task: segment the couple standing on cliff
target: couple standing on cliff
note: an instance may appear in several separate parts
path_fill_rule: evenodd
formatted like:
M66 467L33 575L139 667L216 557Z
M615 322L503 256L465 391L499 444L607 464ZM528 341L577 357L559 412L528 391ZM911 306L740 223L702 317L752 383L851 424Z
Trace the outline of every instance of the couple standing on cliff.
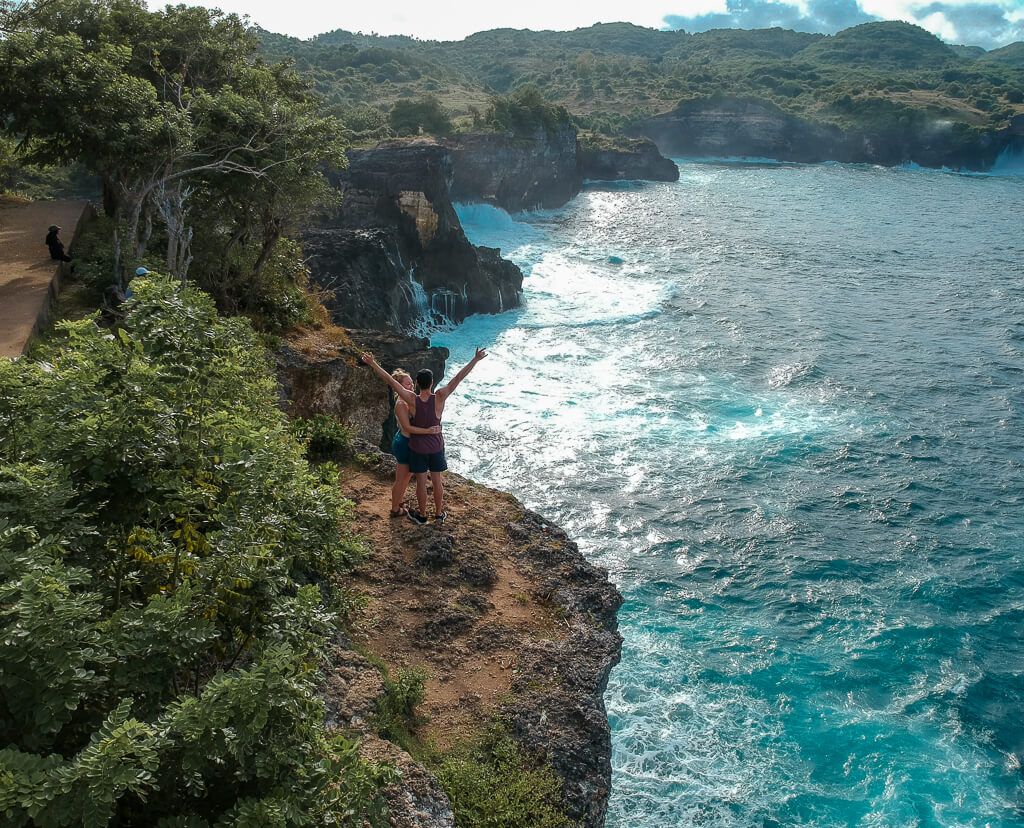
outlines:
M464 378L486 354L485 350L478 348L472 360L464 366L448 384L433 392L433 373L428 369L419 370L414 387L411 376L400 368L389 374L376 363L372 353L363 353L361 359L396 392L395 415L400 427L392 443L392 451L397 461L395 482L392 489L391 518L407 515L414 523L422 525L427 522L426 478L429 471L432 483L435 521L442 524L448 516L443 507L443 485L441 473L447 469L440 422L446 400ZM409 481L415 473L417 484L417 510L408 510L403 501Z

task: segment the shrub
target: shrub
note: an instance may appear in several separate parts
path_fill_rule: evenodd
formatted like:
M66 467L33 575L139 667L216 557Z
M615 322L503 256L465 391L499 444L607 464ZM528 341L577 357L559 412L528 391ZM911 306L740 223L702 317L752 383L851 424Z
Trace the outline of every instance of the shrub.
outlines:
M67 324L24 359L0 362L0 726L0 807L7 825L343 825L382 824L383 805L376 792L394 773L358 759L354 742L326 731L316 689L338 609L353 599L336 595L325 579L358 559L362 546L346 532L348 504L307 463L276 405L275 388L262 350L246 320L218 318L209 298L194 290L177 291L164 280L138 279L121 330L102 332L91 319Z
M293 434L306 445L307 457L311 462L318 462L350 455L352 451L352 443L354 436L354 428L323 414L316 414L312 419L294 418L290 427Z
M547 100L535 85L530 84L506 96L495 96L490 99L485 119L493 129L512 133L518 137L531 137L541 130L552 135L570 124L570 117L565 107L556 105Z
M397 678L392 678L385 668L381 671L384 679L384 695L377 701L376 722L379 735L401 746L408 751L414 749L412 733L425 721L414 712L416 707L424 701L427 672L422 668L400 669Z
M397 136L416 136L421 130L425 133L436 135L447 135L452 132L453 126L449 115L443 109L438 99L431 94L417 101L406 99L396 101L389 116L389 124Z
M480 739L458 747L450 753L429 764L450 799L458 828L562 828L572 828L577 825L560 810L561 783L552 770L531 757L509 737L504 726L497 722Z

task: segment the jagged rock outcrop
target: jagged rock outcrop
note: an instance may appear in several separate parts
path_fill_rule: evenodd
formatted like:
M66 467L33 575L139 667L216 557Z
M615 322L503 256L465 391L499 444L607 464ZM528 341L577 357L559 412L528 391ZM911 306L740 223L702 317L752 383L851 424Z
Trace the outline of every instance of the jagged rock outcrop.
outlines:
M563 780L563 795L568 815L589 828L604 826L611 781L611 737L603 697L611 670L620 660L622 639L617 630L616 613L623 599L607 578L607 572L589 564L563 530L527 509L520 519L505 525L506 533L516 546L520 559L546 573L540 592L563 611L570 635L559 641L537 641L521 657L512 700L501 708L512 725L513 737L531 752L544 757Z
M627 147L619 147L581 148L579 152L581 172L584 179L595 181L639 180L658 181L677 181L680 174L675 163L661 155L654 143L648 139L636 139Z
M483 201L513 212L536 207L552 208L564 205L580 191L583 179L579 161L576 129L567 125L552 134L540 129L531 137L519 137L503 134L465 134L446 139L443 144L451 153L453 173L451 193L453 200L470 202Z
M323 414L354 426L358 437L388 451L397 426L393 412L394 396L386 385L359 361L359 352L364 349L372 351L380 365L389 372L400 367L414 375L421 367L430 369L438 381L443 377L449 349L430 346L427 338L393 336L374 331L350 331L354 341L350 346L326 351L300 339L281 346L274 355L283 404L292 416L310 418L317 414Z
M450 200L451 159L446 149L430 141L391 141L369 150L350 150L348 170L334 174L343 196L338 212L304 233L303 244L314 280L334 295L325 302L335 323L349 327L409 332L425 321L459 322L474 313L496 313L519 305L522 274L514 264L501 258L498 250L473 246L466 238Z
M891 123L867 129L843 130L835 126L811 122L783 111L770 102L733 98L686 100L674 111L655 116L635 125L631 134L649 137L668 155L690 157L756 157L810 163L829 161L891 165L913 163L928 167L987 170L1005 150L1024 147L1024 116L1018 116L1003 130L980 130L946 119L936 118L925 123Z

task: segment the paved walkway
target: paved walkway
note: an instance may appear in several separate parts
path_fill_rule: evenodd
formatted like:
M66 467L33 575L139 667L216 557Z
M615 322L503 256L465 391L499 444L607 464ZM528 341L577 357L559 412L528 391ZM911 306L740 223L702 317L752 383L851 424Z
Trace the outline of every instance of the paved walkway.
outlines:
M12 358L21 355L38 326L45 321L48 314L51 291L54 296L60 287L57 262L51 260L44 240L50 225L55 224L63 228L59 236L69 250L75 229L86 205L84 201L51 201L21 202L0 197L0 357Z

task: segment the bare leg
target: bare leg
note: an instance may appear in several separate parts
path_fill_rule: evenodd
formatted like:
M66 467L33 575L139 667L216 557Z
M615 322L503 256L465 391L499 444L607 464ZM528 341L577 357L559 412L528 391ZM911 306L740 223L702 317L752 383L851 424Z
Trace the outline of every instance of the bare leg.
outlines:
M426 515L427 495L426 488L427 472L416 473L418 511L422 515Z
M431 472L430 474L433 491L433 497L435 509L435 515L441 515L443 507L443 484L440 472Z
M392 502L391 509L392 513L397 512L402 504L404 499L405 492L410 481L411 475L408 464L396 464L396 471L395 480L392 490Z

